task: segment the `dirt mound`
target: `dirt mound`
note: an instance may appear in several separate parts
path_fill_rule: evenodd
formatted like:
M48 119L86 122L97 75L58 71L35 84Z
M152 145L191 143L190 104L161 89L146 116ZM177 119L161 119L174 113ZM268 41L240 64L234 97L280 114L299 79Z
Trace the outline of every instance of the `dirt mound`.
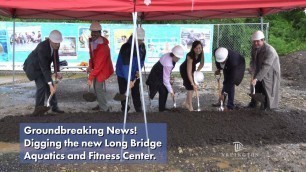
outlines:
M305 69L306 63L306 51L299 51L301 52L296 52L292 54L287 55L280 58L281 67L282 77L285 79L289 80L290 82L287 83L288 86L294 86L298 88L299 89L305 89L306 79L306 67Z
M306 142L306 116L305 112L296 111L286 112L261 111L245 109L224 113L214 111L194 112L180 111L180 113L169 112L157 113L149 113L147 118L149 123L167 123L168 133L168 147L171 148L180 146L185 147L195 147L208 145L225 144L230 142L239 141L251 145L272 144L291 143ZM68 114L39 117L21 116L8 116L0 120L0 141L11 142L19 142L19 123L26 123L77 123L120 123L124 120L122 113L84 113ZM133 113L128 115L127 122L143 122L143 114L139 113Z

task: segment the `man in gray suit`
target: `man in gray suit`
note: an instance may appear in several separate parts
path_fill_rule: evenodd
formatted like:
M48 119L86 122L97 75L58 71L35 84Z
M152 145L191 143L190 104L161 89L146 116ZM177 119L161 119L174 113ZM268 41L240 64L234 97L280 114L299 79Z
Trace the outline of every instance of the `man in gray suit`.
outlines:
M56 93L56 88L53 83L51 69L51 63L53 63L54 71L59 72L59 59L58 50L63 39L61 34L58 30L54 30L50 32L49 38L42 42L38 44L36 48L31 52L25 61L24 66L24 70L26 74L30 81L34 80L36 85L36 100L35 109L31 116L37 116L42 115L38 107L44 106L45 96L49 97L50 94ZM52 111L58 113L65 113L58 108L56 95L54 94L51 99L50 104L52 107ZM57 73L57 79L61 79L62 77L60 73Z
M265 100L262 104L261 108L262 110L269 109L277 109L280 97L280 80L281 78L279 57L275 49L264 40L265 37L262 31L257 31L253 33L252 38L253 43L252 47L251 56L250 67L250 71L252 75L252 79L251 84L255 87L256 93L263 93L265 96ZM252 108L256 107L257 102L253 98L248 106Z

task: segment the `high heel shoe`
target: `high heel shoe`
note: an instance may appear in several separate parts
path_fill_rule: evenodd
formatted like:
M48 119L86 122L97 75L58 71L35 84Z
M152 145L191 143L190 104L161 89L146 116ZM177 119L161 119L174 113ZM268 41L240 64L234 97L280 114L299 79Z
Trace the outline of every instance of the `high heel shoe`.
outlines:
M189 107L188 104L185 102L183 102L182 105L182 107L188 109L189 111Z
M182 105L182 107L188 109L189 111L193 111L193 107L191 107L185 102L183 102Z

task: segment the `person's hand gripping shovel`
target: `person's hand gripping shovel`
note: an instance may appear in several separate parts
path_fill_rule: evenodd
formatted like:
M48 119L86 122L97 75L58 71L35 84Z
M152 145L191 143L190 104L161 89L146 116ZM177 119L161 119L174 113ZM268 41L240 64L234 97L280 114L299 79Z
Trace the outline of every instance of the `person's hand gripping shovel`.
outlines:
M96 101L97 98L95 94L91 92L90 93L91 84L88 84L88 91L84 93L83 94L83 99L88 102L92 102ZM89 78L89 75L88 76Z
M256 82L252 82L253 81L253 77L252 79L251 84L251 93L248 95L255 100L260 102L261 104L265 103L265 95L264 95L261 93L256 93L255 88Z

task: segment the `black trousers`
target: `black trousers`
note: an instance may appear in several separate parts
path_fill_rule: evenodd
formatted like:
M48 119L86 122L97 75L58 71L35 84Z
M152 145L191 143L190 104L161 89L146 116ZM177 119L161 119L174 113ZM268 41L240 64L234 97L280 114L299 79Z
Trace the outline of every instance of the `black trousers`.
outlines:
M168 91L164 84L162 84L159 88L158 93L159 91L159 111L164 111L166 108L166 103L168 95Z
M131 93L135 110L137 111L135 112L140 112L142 111L141 104L140 96L139 85L140 81L138 78L135 83L133 88L131 89ZM117 78L119 87L119 93L121 94L125 94L127 89L127 81L123 78L118 76ZM125 107L125 102L127 101L123 100L125 101L121 101L121 110L124 111Z
M235 87L234 83L223 83L223 86L222 93L226 92L227 94L228 101L227 106L228 109L234 109L235 105L234 104L235 88Z
M44 79L43 75L42 75L35 79L36 89L35 102L36 100L35 107L40 106L44 106L45 98L45 97L49 98L50 94L50 90L49 86ZM50 100L50 104L52 107L52 109L54 109L58 108L57 102L57 98L55 93Z

